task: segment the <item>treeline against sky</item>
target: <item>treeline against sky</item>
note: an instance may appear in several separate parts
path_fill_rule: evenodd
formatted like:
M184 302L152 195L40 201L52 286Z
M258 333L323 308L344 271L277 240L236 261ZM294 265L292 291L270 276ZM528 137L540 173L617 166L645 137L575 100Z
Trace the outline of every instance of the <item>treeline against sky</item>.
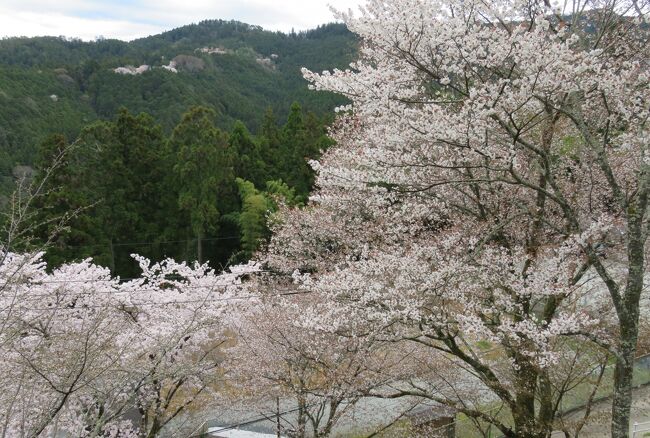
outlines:
M0 39L0 173L10 175L15 164L31 165L34 161L36 146L48 135L59 131L69 138L75 138L84 126L96 120L110 120L122 106L135 113L145 112L152 115L168 135L186 109L196 105L212 107L222 115L215 122L219 128L230 130L238 119L256 133L262 124L265 109L270 106L281 119L287 117L290 103L299 100L305 109L323 115L345 101L335 94L310 92L299 71L302 66L318 71L334 66L345 68L356 54L356 39L342 24L329 24L308 32L286 34L266 31L258 27L232 21L208 20L200 23L181 27L161 34L129 42L99 38L91 42L54 37ZM148 65L151 69L139 75L118 74L114 72L115 67ZM173 61L177 63L177 74L161 68ZM220 48L220 54L201 52L206 48ZM4 181L4 193L10 192L10 181Z

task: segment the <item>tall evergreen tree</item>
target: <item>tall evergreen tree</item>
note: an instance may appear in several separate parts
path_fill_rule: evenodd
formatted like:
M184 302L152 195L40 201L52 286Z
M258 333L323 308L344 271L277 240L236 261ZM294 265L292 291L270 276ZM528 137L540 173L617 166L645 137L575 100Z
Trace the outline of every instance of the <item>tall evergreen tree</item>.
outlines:
M259 134L260 155L267 168L267 177L270 179L278 179L282 177L282 172L281 167L282 159L280 150L281 140L276 117L271 107L268 107L265 112L261 127Z
M263 119L261 127L261 136L265 138L268 141L269 145L276 149L280 146L280 135L278 127L277 119L271 107L267 107Z
M229 143L235 157L235 163L234 170L236 176L252 182L257 186L263 185L267 178L266 164L262 158L259 145L254 140L245 126L241 121L236 121L229 137Z
M69 145L65 137L59 133L50 136L40 145L36 165L37 170L33 183L40 193L33 199L34 215L29 218L29 227L32 227L32 246L47 249L45 260L51 269L69 261L92 257L101 262L108 261L102 257L101 245L96 245L103 240L103 233L93 213L93 202L83 190L79 190L83 185L78 169L76 150Z
M174 130L170 139L171 150L176 152L176 163L173 168L175 177L178 183L178 206L185 216L190 229L197 242L196 258L199 262L203 262L203 253L202 240L207 232L214 232L218 230L221 214L232 209L233 196L232 189L234 179L231 154L227 136L214 126L213 120L216 115L215 111L204 107L194 107L182 117L181 122Z
M313 183L313 173L307 161L309 159L313 157L313 151L314 147L310 146L310 141L301 106L295 101L291 106L289 114L281 133L282 168L284 172L284 179L290 186L295 188L298 194L302 197L306 199Z
M165 164L163 152L164 140L162 130L148 114L133 115L126 110L121 109L115 122L102 122L96 123L87 128L82 136L85 147L84 178L87 190L95 197L97 217L109 242L108 250L111 261L109 265L115 272L121 275L131 276L137 274L137 264L129 257L135 248L130 245L134 242L150 242L158 240L161 235L161 225L164 221L165 213L160 209L165 194L160 188L165 174ZM160 249L153 245L137 246L138 252L148 257L161 258Z
M308 111L305 117L305 128L307 135L307 140L305 152L307 157L311 159L318 159L323 151L324 151L334 144L333 140L327 136L327 128L328 124L326 120L321 120L314 112Z

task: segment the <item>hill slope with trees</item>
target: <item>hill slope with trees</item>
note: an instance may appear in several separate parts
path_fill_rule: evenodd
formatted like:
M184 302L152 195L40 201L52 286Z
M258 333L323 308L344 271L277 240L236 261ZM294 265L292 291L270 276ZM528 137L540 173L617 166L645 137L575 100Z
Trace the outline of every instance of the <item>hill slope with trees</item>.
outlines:
M134 113L147 112L158 121L165 132L170 133L182 115L192 106L200 105L212 108L219 114L217 127L230 130L238 119L253 132L257 132L269 106L281 120L287 116L291 102L299 101L306 110L322 115L343 101L332 94L310 92L300 74L302 66L318 71L327 67L346 67L356 52L356 38L341 24L327 24L310 31L288 34L266 31L259 27L234 21L208 20L130 42L106 39L87 42L59 37L9 38L0 41L0 173L8 177L16 164L33 165L38 145L50 134L61 133L74 139L84 126L96 120L110 120L122 106ZM131 74L137 67L146 66L141 73Z

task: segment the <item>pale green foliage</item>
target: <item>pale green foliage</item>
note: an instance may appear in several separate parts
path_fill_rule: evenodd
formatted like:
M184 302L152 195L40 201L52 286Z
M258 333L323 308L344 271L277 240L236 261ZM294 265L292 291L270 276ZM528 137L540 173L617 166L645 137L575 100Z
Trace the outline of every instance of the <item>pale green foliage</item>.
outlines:
M241 245L244 255L248 258L258 249L261 243L269 237L270 233L267 224L270 215L278 210L278 204L297 205L295 190L280 180L266 182L266 193L255 188L254 184L241 178L236 178L242 206L238 219L241 235Z
M239 218L239 222L241 233L241 246L243 251L248 255L252 254L257 248L260 242L267 235L266 220L266 216L273 206L271 201L262 193L257 190L251 182L238 178L237 181L242 202L242 209Z

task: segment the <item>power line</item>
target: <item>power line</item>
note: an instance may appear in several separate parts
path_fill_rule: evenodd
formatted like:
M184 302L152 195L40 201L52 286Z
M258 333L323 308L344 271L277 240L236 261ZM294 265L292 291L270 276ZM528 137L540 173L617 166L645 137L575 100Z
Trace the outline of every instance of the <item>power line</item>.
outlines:
M148 245L150 246L162 244L170 244L179 243L196 242L197 238L193 239L172 240L164 241L150 241L128 242L123 242L113 243L109 242L93 244L81 245L66 244L66 248L87 248L108 247L137 246L144 246ZM210 238L201 238L202 242L240 239L241 235L235 235L231 236L225 236Z
M124 246L138 246L151 245L164 244L181 243L194 242L198 239L185 239L181 240L157 241L126 242L111 243L109 242L100 244L84 245L66 245L67 247L74 248L87 248L107 246L119 247ZM201 241L204 242L224 240L229 240L240 239L241 237L240 235L232 236L224 236L212 238L201 238Z
M141 280L141 277L126 279L116 279L112 278L104 279L82 280L70 279L72 280L37 281L26 285L27 287L48 284L57 284L65 286L69 283L79 283L88 284L112 282L123 280L124 281ZM178 284L173 283L174 280L161 280L161 283L168 281L167 285L171 288L178 289L209 289L209 294L218 290L227 290L227 288L237 286L233 284L221 285L214 284L210 285L200 285ZM81 298L86 296L115 294L113 295L127 294L131 291L121 291L118 289L111 289L109 290L99 291L95 290L91 291L76 293L73 291L65 291L57 296L61 297L70 296L73 298ZM27 294L20 297L23 302L29 300L39 300L56 297L53 293L45 293L41 294ZM145 284L145 287L137 287L134 291L141 292L165 292L164 288L160 286L156 287L152 285L147 288ZM212 299L212 301L222 301L244 299L259 297L276 296L274 295L252 295L247 297L241 296L216 299ZM304 293L307 291L285 290L281 295L291 295ZM200 302L204 300L192 300L190 301L177 301L157 304L165 305L178 303ZM272 273L272 274L289 276L289 274L284 274L273 271L256 271L252 273ZM142 302L137 305L152 305L158 303L150 303ZM84 306L84 308L103 307L105 306ZM64 309L74 309L74 307L65 307ZM49 307L48 309L58 309L55 307Z
M313 291L291 291L276 294L262 295L254 295L236 296L220 298L212 298L206 297L202 299L188 300L178 300L166 302L148 302L132 303L133 307L144 306L164 306L178 304L203 303L253 299L256 298L262 298L284 296L301 295L313 293ZM89 309L103 309L109 307L105 305L81 305L77 307L64 306L66 307L57 306L42 308L29 308L28 311L48 311L65 310L69 311Z
M144 279L141 277L128 277L124 278L116 277L115 278L99 279L86 280L70 279L59 280L39 281L35 281L31 283L25 283L28 285L33 285L35 286L43 284L51 284L84 283L92 284L94 283L119 282L125 282ZM292 275L286 274L275 271L265 270L258 270L250 273L250 274L259 273L269 273L271 274L287 276L288 277ZM176 280L170 279L165 279L161 281L172 282ZM192 286L189 288L196 287L206 287L204 286Z
M76 298L85 296L100 295L112 295L127 294L132 291L109 290L107 291L92 291L75 294L71 293L65 293L58 296L72 296ZM193 285L195 286L188 285L179 289L209 289L209 293L216 292L220 287L220 290L225 290L234 285L218 285L207 286ZM27 299L34 298L38 299L42 298L53 297L53 294L32 294L30 295L22 296L21 299ZM136 292L164 292L166 289L150 287L151 288L137 288ZM288 294L291 292L299 292L295 290L284 290ZM258 295L262 297L267 295Z

